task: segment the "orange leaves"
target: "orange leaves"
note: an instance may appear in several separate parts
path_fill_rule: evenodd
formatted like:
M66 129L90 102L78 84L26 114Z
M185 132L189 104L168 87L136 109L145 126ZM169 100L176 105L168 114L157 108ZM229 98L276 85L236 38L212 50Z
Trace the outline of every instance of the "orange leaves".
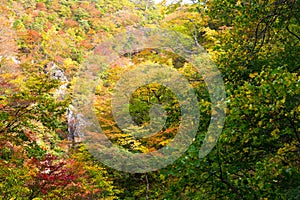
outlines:
M94 46L93 47L93 43L92 45L89 41L85 40L83 42L82 40L79 44L79 46L84 48L87 49L91 50Z
M68 28L76 27L79 26L78 22L71 19L67 19L64 21L64 25Z
M43 11L47 10L45 3L41 2L37 2L36 5L36 9L38 10L42 10Z
M134 26L138 25L138 24L141 20L141 18L136 14L131 11L126 10L122 10L118 12L117 12L114 18L114 21L118 24L119 24L124 27L129 26Z
M41 36L37 31L33 30L28 30L27 32L27 36L28 42L32 43L39 42L41 40Z

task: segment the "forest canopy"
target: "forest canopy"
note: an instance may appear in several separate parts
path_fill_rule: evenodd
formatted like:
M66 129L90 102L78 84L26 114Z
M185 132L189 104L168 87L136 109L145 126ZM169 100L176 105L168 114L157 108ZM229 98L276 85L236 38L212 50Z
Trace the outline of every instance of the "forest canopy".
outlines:
M300 77L299 73L300 31L299 19L300 0L239 0L179 1L171 3L165 0L158 3L148 0L0 0L0 199L211 199L300 199ZM196 110L200 115L195 137L187 149L176 161L161 169L144 173L130 173L117 170L103 163L92 154L84 143L84 136L79 127L81 118L73 114L74 89L81 68L91 55L110 51L98 45L127 31L153 28L177 32L190 38L197 49L203 47L221 74L226 92L226 119L220 135L214 147L207 156L199 159L199 150L204 141L211 120L217 111L212 109L213 105L205 80L187 59L167 49L147 48L123 54L100 74L100 80L94 91L93 111L103 131L113 144L131 153L143 153L154 152L169 145L175 137L182 124L182 104L171 89L159 83L150 83L137 88L129 98L128 109L133 121L137 126L129 127L124 131L118 126L112 110L112 100L114 90L123 73L148 66L165 68L181 74L193 89L198 101ZM147 138L138 138L143 126L151 125L151 119L161 115L166 123L155 134ZM128 82L126 86L130 87L137 82ZM187 135L191 128L184 128ZM160 109L152 105L161 105Z

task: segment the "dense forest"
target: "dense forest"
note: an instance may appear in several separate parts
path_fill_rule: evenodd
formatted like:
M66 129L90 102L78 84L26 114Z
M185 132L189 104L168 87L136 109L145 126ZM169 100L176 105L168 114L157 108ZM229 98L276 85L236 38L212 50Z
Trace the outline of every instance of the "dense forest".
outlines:
M239 0L175 1L171 3L164 0L159 3L149 0L0 0L0 175L0 199L8 200L21 199L157 199L255 199L259 200L276 199L300 200L300 71L300 0ZM89 105L94 116L106 137L116 146L131 155L152 153L169 146L176 149L176 145L171 145L179 132L191 136L191 131L195 133L183 152L165 166L150 170L138 171L122 170L123 162L118 162L119 154L110 151L110 162L102 162L93 151L106 151L97 144L99 134L94 134L87 144L87 138L83 127L90 116L80 114L75 99L80 100ZM151 47L125 51L113 59L108 44L116 48L125 43L129 45L128 40L123 40L122 34L130 32L139 35L139 30L164 30L164 37L170 37L168 45L175 50ZM225 98L221 99L226 105L219 110L213 105L217 103L207 83L216 79L216 73L211 71L202 76L190 60L176 51L177 47L187 54L201 48L201 55L206 55L215 66L222 77ZM179 86L186 80L193 89L197 103L185 111L199 113L196 126L192 120L181 120L186 116L180 107L191 103L190 98L180 99L173 90L160 83L167 79ZM125 89L133 88L149 69L154 70L166 69L161 82L148 83L135 88L125 102L123 98L114 98L114 94L120 85ZM199 158L199 150L204 143L211 123L218 113L226 114L225 122L212 131L222 130L207 153ZM98 68L93 69L96 74L89 78L95 80L90 103L86 101L85 90L89 90L89 85L81 79L88 62L92 67L102 63L106 59L109 64L96 72ZM188 39L190 49L184 49L173 38L172 33ZM121 127L118 122L126 118L126 113L135 126ZM140 74L129 81L121 76L135 69ZM134 38L142 42L155 43L157 37L141 37ZM152 126L155 133L146 138L145 126ZM181 74L182 79L175 77L166 77L168 73ZM128 106L128 111L114 112L114 105L121 110ZM164 120L163 126L151 121L155 118L159 123ZM106 54L105 58L95 56Z

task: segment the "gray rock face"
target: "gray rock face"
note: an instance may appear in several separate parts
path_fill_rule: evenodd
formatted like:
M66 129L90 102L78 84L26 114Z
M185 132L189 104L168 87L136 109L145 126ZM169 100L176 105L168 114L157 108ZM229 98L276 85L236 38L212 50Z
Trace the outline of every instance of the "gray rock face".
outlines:
M57 89L55 93L55 97L60 100L62 100L65 98L65 94L66 94L69 83L69 82L63 70L57 66L54 62L51 62L46 65L45 65L43 70L45 74L49 74L51 78L61 81L63 84Z
M69 134L68 139L72 142L72 146L78 143L82 141L83 134L82 136L80 132L80 127L84 125L85 122L82 115L81 117L80 114L75 115L74 110L72 103L68 108L66 114L68 126L68 130ZM57 89L55 93L55 97L60 100L64 100L67 92L68 86L70 83L67 78L63 70L53 62L49 62L43 69L45 74L49 74L51 78L56 79L62 82L63 84Z
M74 145L81 142L84 136L81 132L80 130L82 130L81 128L85 126L86 123L83 116L80 114L75 114L73 110L73 106L71 104L67 110L67 114L68 130L69 134L68 139L73 142L71 143Z
M65 75L64 71L53 62L48 63L50 64L45 65L44 70L45 74L49 74L52 78L59 80L63 82L68 82L68 80L66 76Z

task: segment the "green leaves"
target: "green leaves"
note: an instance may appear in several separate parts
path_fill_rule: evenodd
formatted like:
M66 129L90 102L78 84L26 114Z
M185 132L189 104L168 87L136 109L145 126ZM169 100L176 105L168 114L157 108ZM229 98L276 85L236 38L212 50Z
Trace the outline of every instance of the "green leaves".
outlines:
M0 112L0 117L1 121L6 121L9 117L9 115L5 112Z
M299 199L300 172L299 165L300 125L299 54L299 1L291 0L280 1L240 0L232 1L217 0L182 6L178 3L166 6L162 4L156 5L149 1L130 1L126 0L98 1L56 0L50 1L18 0L16 1L1 1L0 60L0 198L5 199L117 199L140 199L146 197L150 199ZM54 94L63 82L52 79L41 70L50 62L56 63L65 73L72 85L73 77L86 56L90 54L94 47L106 38L130 28L140 26L165 28L175 30L188 35L195 39L195 43L204 45L222 73L226 86L228 107L225 127L217 145L207 157L199 160L198 153L206 133L208 125L213 114L208 92L201 76L185 60L166 50L148 49L122 56L119 63L113 63L110 73L105 74L105 82L96 89L95 110L103 129L114 143L129 151L137 153L156 151L171 142L180 124L180 112L178 103L173 93L165 87L153 84L141 87L134 93L130 102L130 114L137 125L146 125L150 120L149 112L154 104L162 104L168 115L165 125L160 133L148 139L137 139L130 135L119 131L110 112L110 96L121 73L132 65L152 63L164 64L183 74L193 87L199 101L200 123L197 136L185 154L173 164L159 171L145 174L131 174L118 172L101 165L82 145L72 149L66 139L68 135L65 114L70 99L58 100ZM142 131L137 127L131 127L126 131L134 133ZM47 167L48 161L53 174L44 173Z

